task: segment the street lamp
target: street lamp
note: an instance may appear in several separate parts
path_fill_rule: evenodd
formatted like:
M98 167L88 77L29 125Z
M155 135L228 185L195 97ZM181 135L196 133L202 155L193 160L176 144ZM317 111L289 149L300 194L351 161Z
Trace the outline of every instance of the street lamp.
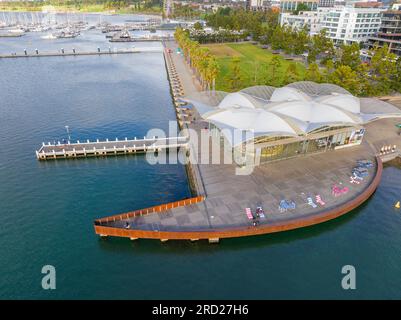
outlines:
M69 127L67 124L65 127L67 132L68 140L69 143L71 139L70 134Z

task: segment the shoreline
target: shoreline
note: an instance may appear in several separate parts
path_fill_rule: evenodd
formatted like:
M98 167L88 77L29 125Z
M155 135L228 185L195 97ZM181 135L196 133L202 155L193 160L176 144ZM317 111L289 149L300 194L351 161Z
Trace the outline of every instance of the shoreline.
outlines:
M171 70L175 69L174 63L172 62L170 54L166 52L167 48L164 42L162 40L163 50L163 56L165 64L167 78L169 85L172 102L175 110L176 120L180 130L188 129L188 127L180 117L179 110L180 105L176 97L176 93L174 88L174 84L179 85L181 81L174 80L171 76ZM199 178L197 178L196 170L190 162L184 165L186 174L188 186L190 193L192 197L201 197L205 196L205 192L203 187L199 186Z

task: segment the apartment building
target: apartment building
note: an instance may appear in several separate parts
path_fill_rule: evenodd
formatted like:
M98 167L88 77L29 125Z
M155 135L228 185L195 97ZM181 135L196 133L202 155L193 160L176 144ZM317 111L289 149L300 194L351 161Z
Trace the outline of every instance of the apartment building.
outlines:
M331 38L336 44L357 42L359 43L367 41L371 37L376 35L379 31L381 23L381 17L382 13L385 9L373 7L359 7L352 5L345 6L340 6L332 8L324 8L319 18L320 20L320 24L319 29L327 29L327 36Z
M296 15L290 12L284 12L280 14L280 25L282 26L286 25L291 27L294 29L299 30L305 27L309 30L310 34L314 34L318 32L320 28L319 27L319 17L317 11L302 11Z
M366 45L370 48L375 45L382 46L386 44L388 45L390 51L401 57L401 6L394 6L391 10L386 11L382 13L381 24L380 28L377 35L370 37ZM400 8L397 10L395 9Z

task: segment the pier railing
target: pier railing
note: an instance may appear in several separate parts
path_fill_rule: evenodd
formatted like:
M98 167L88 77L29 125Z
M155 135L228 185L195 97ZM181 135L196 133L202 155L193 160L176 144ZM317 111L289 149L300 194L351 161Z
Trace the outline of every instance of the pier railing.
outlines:
M117 139L113 140L99 141L92 142L88 140L83 142L79 141L73 143L69 142L63 143L59 142L52 144L49 142L48 144L42 143L42 147L36 151L36 156L38 160L44 160L70 158L116 155L142 153L150 151L151 152L155 152L167 149L177 149L182 147L186 148L188 144L188 137L182 136L177 137L159 138L158 137L138 139L136 138L129 140L126 138L122 140Z
M95 225L105 224L109 222L114 222L124 220L130 218L146 215L151 213L160 212L166 212L166 211L174 208L186 206L204 201L204 196L198 196L173 202L168 203L147 208L133 211L125 213L102 218L95 220Z
M72 56L84 56L107 55L118 55L122 54L149 53L161 52L161 49L157 48L146 48L148 47L138 48L137 47L132 49L128 48L124 49L109 48L106 50L102 50L98 48L92 51L79 51L73 48L70 52L61 48L60 51L54 52L47 52L36 49L32 52L25 51L19 53L15 52L10 54L0 54L0 59L11 58L20 58L43 57L49 57Z

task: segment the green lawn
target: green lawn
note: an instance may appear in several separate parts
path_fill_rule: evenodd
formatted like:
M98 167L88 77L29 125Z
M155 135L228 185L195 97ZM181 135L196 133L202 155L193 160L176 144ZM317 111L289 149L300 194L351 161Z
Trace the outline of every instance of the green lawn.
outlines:
M228 44L210 44L206 45L211 51L217 58L220 66L220 72L216 82L216 90L232 91L228 79L230 75L230 65L233 57L238 57L240 60L240 66L242 77L242 86L243 88L255 85L268 84L265 79L267 73L266 66L271 60L274 54L268 50L262 49L255 45L248 43L232 43ZM284 75L290 63L295 63L300 77L304 79L305 71L304 63L287 60L280 56L281 66L279 73L282 82L284 79Z

